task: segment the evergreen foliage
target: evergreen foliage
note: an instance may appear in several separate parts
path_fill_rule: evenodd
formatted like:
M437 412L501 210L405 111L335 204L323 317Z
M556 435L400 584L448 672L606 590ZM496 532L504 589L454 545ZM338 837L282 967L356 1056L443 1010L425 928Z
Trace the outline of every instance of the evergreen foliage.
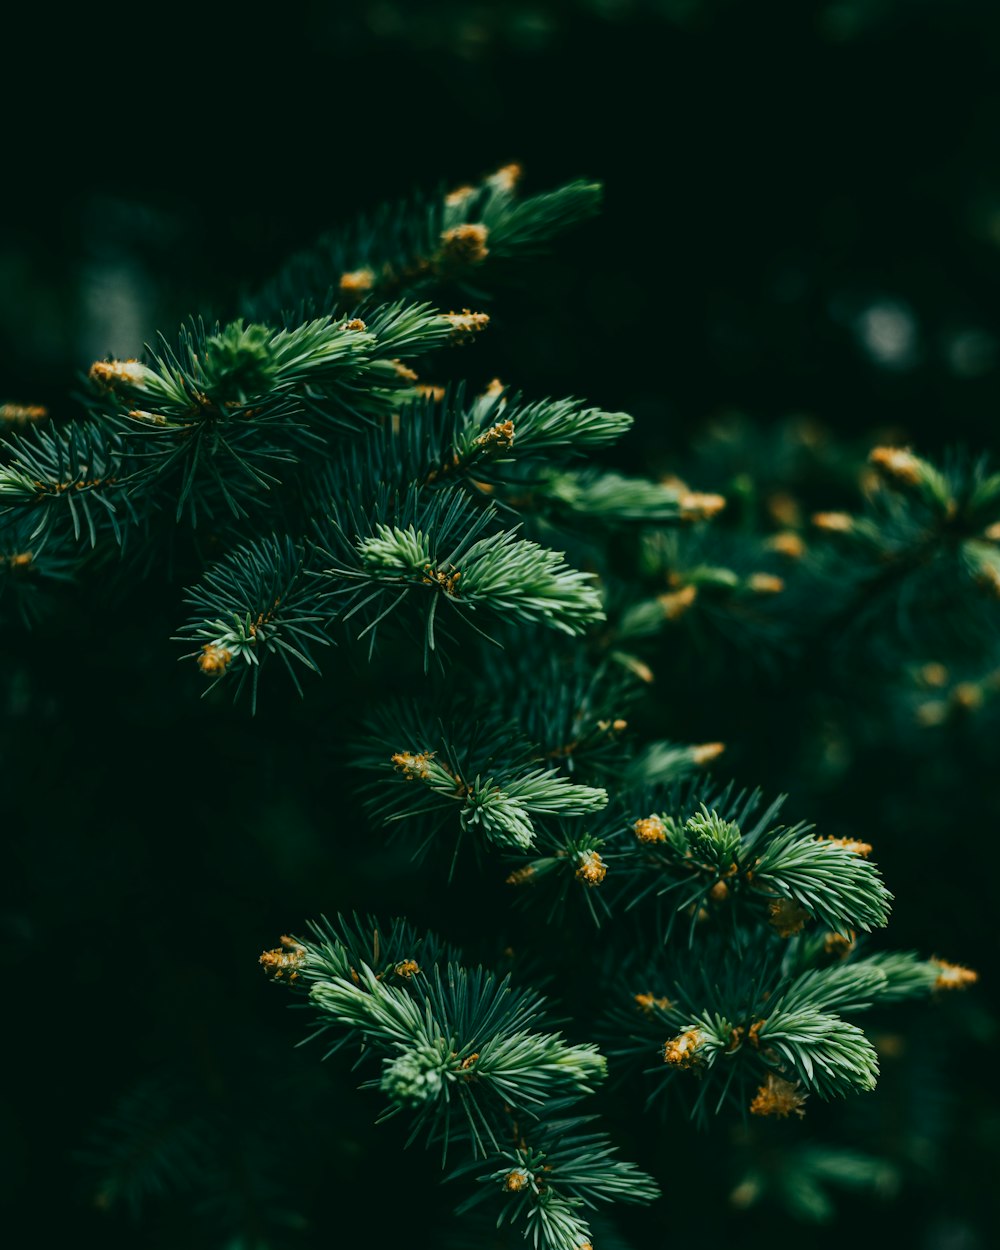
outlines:
M548 959L552 1003L529 965L503 972L483 949L470 960L401 920L323 920L260 957L273 978L304 994L323 1042L356 1047L387 1117L405 1117L411 1139L437 1149L473 1230L481 1210L539 1250L581 1250L592 1243L591 1211L600 1204L648 1204L668 1182L622 1160L588 1104L608 1074L639 1081L653 1104L677 1099L694 1119L802 1116L817 1101L872 1093L879 1073L875 1044L854 1016L972 982L976 974L942 960L878 949L870 936L888 923L891 896L866 842L778 821L781 804L704 776L722 743L678 744L631 728L658 662L786 666L839 648L877 668L889 648L929 648L956 634L993 674L1000 565L1000 473L961 457L940 468L906 448L876 447L861 509L783 518L713 474L711 449L693 460L694 486L581 462L625 435L631 418L571 399L527 398L498 380L483 387L443 380L488 346L488 315L478 310L494 263L528 253L596 209L600 188L583 182L522 199L510 165L473 186L410 201L332 235L286 269L227 324L190 323L136 360L99 360L89 371L86 415L72 422L19 424L0 451L0 613L32 619L75 578L119 585L175 567L190 584L179 637L206 680L266 713L261 674L283 669L296 687L341 647L334 670L391 656L407 687L359 716L352 768L373 831L384 825L434 871L453 875L464 844L479 876L556 927L581 915L602 928L588 975L589 1003L556 1030L561 976L577 956L565 949ZM106 1199L131 1205L167 1184L187 1185L198 1132L164 1131L148 1172L136 1169L129 1124L157 1124L154 1090L123 1105L121 1140L102 1141ZM824 1183L861 1184L861 1157L816 1144L780 1175L792 1206L825 1213ZM920 716L933 724L997 687L986 676ZM776 1187L761 1164L742 1183L746 1192Z

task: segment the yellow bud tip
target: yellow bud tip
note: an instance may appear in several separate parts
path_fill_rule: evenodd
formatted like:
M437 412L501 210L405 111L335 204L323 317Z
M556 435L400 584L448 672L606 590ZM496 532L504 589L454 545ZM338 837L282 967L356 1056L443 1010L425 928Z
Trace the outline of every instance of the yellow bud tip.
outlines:
M482 393L483 397L488 398L498 398L503 394L506 388L499 377L492 379Z
M725 750L725 744L720 742L712 742L694 746L691 750L691 758L696 765L703 765L719 757Z
M698 1051L704 1039L702 1031L696 1028L688 1030L669 1040L665 1043L662 1053L664 1062L682 1068L690 1067L699 1061Z
M917 707L915 717L918 724L924 727L929 728L940 726L949 718L949 704L944 700L935 699L926 701Z
M972 682L958 683L953 691L952 696L956 705L965 711L973 711L979 708L984 702L984 695L981 687Z
M207 643L198 657L198 666L203 673L209 676L220 676L225 673L233 658L232 654L227 648Z
M342 273L339 280L339 288L344 294L355 295L367 293L375 286L375 275L372 269L364 267L359 269Z
M808 912L792 899L783 898L774 900L769 907L769 919L771 924L782 938L788 938L800 932L810 917Z
M508 192L512 191L523 176L523 169L519 163L512 162L503 166L494 173L490 180L501 189Z
M418 963L412 959L408 959L397 963L394 970L397 976L406 979L410 979L421 970Z
M532 881L535 875L535 869L532 864L512 871L505 879L505 883L511 885L518 886Z
M671 1001L666 997L657 997L650 992L635 994L634 999L638 1009L647 1015L651 1016L656 1008L665 1012L670 1009L672 1005Z
M402 380L416 382L418 379L418 374L411 368L398 359L393 359L391 362L397 377Z
M793 1113L800 1117L804 1116L803 1106L807 1096L800 1088L799 1084L790 1082L769 1072L765 1085L760 1086L749 1108L751 1114L759 1116L773 1116L779 1118L786 1118Z
M476 444L485 448L501 451L510 449L513 443L515 434L515 426L512 420L508 419L494 425L476 438Z
M944 687L949 679L948 669L943 664L936 662L931 662L922 666L919 672L920 679L925 685L936 688Z
M445 196L445 204L449 207L459 207L469 199L476 194L476 187L469 185L465 185L454 189Z
M444 315L446 320L451 324L455 337L461 339L467 338L483 330L489 322L488 314L473 311L465 309L460 313L450 312Z
M360 318L354 318L345 322L342 328L346 331L359 332L365 332L367 329L366 323Z
M786 558L799 561L804 555L806 550L805 544L799 534L792 530L787 530L774 535L768 539L766 545L769 549Z
M850 514L842 512L819 512L812 515L812 524L817 528L827 532L848 533L854 529L855 521Z
M423 752L419 753L405 752L394 753L391 759L396 771L400 771L407 780L426 779L430 771L430 762L433 758L433 753Z
M825 836L817 840L841 847L846 850L865 858L870 855L873 849L872 845L859 839L843 837Z
M929 962L938 969L938 975L935 984L935 988L940 990L963 989L979 981L979 973L969 968L938 959L933 959Z
M848 930L847 934L830 931L825 936L823 946L824 952L828 955L845 959L853 949L856 943L856 934L854 930Z
M503 1183L506 1190L510 1192L517 1192L523 1189L528 1183L528 1173L523 1169L513 1169L505 1177Z
M984 537L990 541L996 542L1000 542L1000 520L987 527L984 531Z
M873 449L869 454L869 463L882 473L884 477L901 484L913 486L921 484L923 463L907 448L880 446Z
M0 422L17 425L22 425L43 420L48 417L48 410L42 405L23 405L11 403L5 403L0 406Z
M591 851L580 854L575 874L576 878L588 887L592 888L600 884L606 878L607 868L598 852Z
M698 492L688 492L680 497L679 504L681 518L685 520L705 520L710 519L726 508L726 501L723 496L716 494L709 494Z
M281 947L262 952L258 962L264 969L276 979L283 979L289 973L287 979L293 981L298 978L298 969L304 961L306 956L305 948L286 937L281 937Z
M430 384L421 384L416 388L418 393L423 397L431 400L435 402L440 402L445 398L446 392L446 388L442 386Z
M489 232L487 227L479 223L464 223L444 231L441 236L441 248L443 256L447 259L462 265L472 265L480 263L488 256L489 250L486 244Z
M152 371L135 359L131 358L127 360L97 361L90 367L89 376L91 380L109 388L121 385L141 388L152 375Z
M674 621L683 616L694 603L697 597L698 591L696 585L687 585L679 590L666 593L657 597L667 620Z
M785 587L785 581L780 577L765 573L753 573L748 579L747 586L753 592L759 594L774 594L781 593Z
M11 569L19 568L23 569L28 567L34 562L34 553L27 550L26 552L16 553L6 557L6 562Z
M632 827L637 839L641 842L649 844L667 841L664 823L660 816L654 814L648 817L637 820Z

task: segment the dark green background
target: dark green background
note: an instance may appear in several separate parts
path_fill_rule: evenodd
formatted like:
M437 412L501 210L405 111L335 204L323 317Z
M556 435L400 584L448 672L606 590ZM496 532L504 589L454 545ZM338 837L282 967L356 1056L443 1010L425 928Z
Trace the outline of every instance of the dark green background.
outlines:
M623 459L669 465L708 418L735 408L767 425L796 412L814 415L846 438L894 430L930 454L958 442L994 452L1000 363L1000 7L954 0L608 3L295 5L258 19L235 5L20 16L7 46L0 272L0 392L68 415L79 370L106 352L126 355L194 309L226 314L240 293L323 228L418 185L465 182L512 158L524 162L530 190L583 174L606 182L606 213L526 269L523 291L497 299L486 367L534 394L573 393L638 417ZM0 1184L23 1245L221 1246L212 1203L180 1193L152 1202L139 1224L93 1205L97 1173L84 1163L98 1122L136 1080L161 1071L210 1116L229 1163L222 1189L242 1191L249 1237L262 1169L309 1223L289 1230L287 1245L334 1246L362 1219L375 1246L435 1244L449 1205L435 1190L435 1166L391 1128L370 1130L376 1102L293 1046L303 1028L255 968L256 951L309 916L343 907L406 913L488 953L502 904L485 886L437 893L360 821L344 792L343 753L378 679L337 660L337 686L311 687L306 704L272 691L254 720L200 694L169 636L183 616L180 587L162 581L113 599L84 593L72 617L0 641L2 817L6 840L2 922L8 1013ZM798 748L809 697L778 682L708 702L659 692L651 731L683 740L726 739L726 769L743 782L793 792L794 815L853 822L872 839L897 902L891 941L979 966L987 975L973 998L901 1014L895 1022L932 1075L892 1078L841 1140L874 1152L923 1130L935 1144L890 1205L845 1198L837 1224L817 1233L770 1207L739 1217L728 1212L727 1130L695 1142L686 1124L618 1121L617 1136L664 1181L666 1196L651 1219L632 1223L636 1247L685 1238L882 1245L890 1236L922 1250L980 1250L995 1236L994 1174L1000 1137L990 969L995 969L996 748L961 741L929 761L875 730L835 783ZM865 316L873 307L894 310L910 327L907 351L887 362L865 346Z

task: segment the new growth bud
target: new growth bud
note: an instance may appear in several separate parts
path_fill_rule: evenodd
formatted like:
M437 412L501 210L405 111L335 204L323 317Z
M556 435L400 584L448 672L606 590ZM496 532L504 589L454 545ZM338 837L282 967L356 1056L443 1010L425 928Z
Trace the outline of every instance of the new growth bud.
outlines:
M652 1016L655 1010L666 1011L670 1009L672 1005L671 1001L666 996L656 997L651 992L635 994L634 999L638 1009L648 1016Z
M824 936L823 951L829 956L844 959L850 954L856 944L856 932L852 929L845 934L831 931Z
M465 185L459 187L448 193L445 197L445 206L455 208L459 207L476 194L476 187L469 185Z
M525 1188L529 1181L529 1176L525 1169L521 1168L516 1168L507 1173L503 1180L503 1188L508 1192L518 1192Z
M674 621L683 616L694 603L698 595L697 585L687 585L679 590L665 593L657 597L667 620Z
M789 559L798 560L802 558L806 550L805 544L800 535L793 530L786 530L774 535L766 541L766 547Z
M869 454L868 461L888 479L902 485L917 486L921 484L923 463L906 448L880 446L873 449Z
M140 391L148 389L150 383L156 380L156 373L133 358L127 360L97 361L90 367L89 376L91 380L112 390L136 390Z
M578 866L575 873L576 879L580 881L589 887L595 887L605 880L607 869L600 856L597 852L591 851L585 853L581 853L578 860Z
M339 279L339 288L344 294L356 296L365 294L374 288L375 281L375 273L369 268L365 267L352 271L344 272Z
M499 168L488 180L500 190L507 193L512 192L523 175L523 170L520 164L513 162Z
M700 1029L694 1028L681 1033L676 1037L667 1041L663 1048L663 1056L664 1062L680 1068L688 1068L694 1066L699 1061L700 1057L697 1053L704 1040L704 1035Z
M864 858L871 854L873 848L871 844L858 839L843 837L826 836L818 840L839 846Z
M641 842L649 844L666 841L666 834L664 821L656 814L637 820L632 827L637 839Z
M486 244L489 232L486 226L476 223L464 223L443 232L441 238L442 245L441 249L442 255L446 260L460 265L474 265L482 262L490 252Z
M855 520L850 514L843 512L819 512L812 515L812 524L821 530L832 533L849 533L855 528Z
M459 341L464 341L485 328L489 321L488 314L476 312L464 308L461 313L450 312L444 315L453 327L453 337Z
M963 989L977 982L980 976L976 971L960 965L950 963L944 960L932 959L930 963L938 969L938 975L934 988L941 990L948 989Z
M233 658L232 654L227 648L212 644L206 644L198 658L198 665L202 672L209 676L217 677L224 674L228 668Z
M725 744L718 742L711 742L691 747L691 758L696 765L702 766L719 757L725 750Z
M753 592L759 594L772 594L781 593L785 587L784 580L780 577L765 573L754 573L747 579L747 587Z
M800 932L810 917L809 913L795 901L791 899L783 898L772 901L769 907L769 919L771 924L782 938L788 938Z
M485 448L503 451L510 449L514 441L515 429L513 420L508 419L494 425L478 436L475 440L476 444Z
M281 946L262 953L259 959L260 966L276 980L287 978L290 982L296 980L299 974L299 970L305 959L306 953L305 948L286 935L280 938Z
M803 1106L807 1096L800 1088L799 1084L790 1082L769 1072L765 1085L760 1087L749 1108L751 1114L759 1116L773 1116L779 1118L786 1118L793 1113L800 1117L804 1116Z
M679 503L681 519L690 521L707 520L715 516L726 507L726 500L722 495L697 492L689 492L680 498Z
M398 752L391 757L391 761L397 771L401 772L407 780L419 779L424 781L429 775L431 761L434 757L433 753L424 752L420 753Z
M907 448L881 446L873 449L869 455L869 462L887 484L896 488L915 489L944 510L947 516L953 516L957 506L953 497L946 477L932 465L914 454Z
M11 403L5 403L0 406L0 422L16 425L24 425L43 420L48 417L48 410L42 405L23 405Z
M919 677L924 684L931 687L939 688L947 685L949 678L948 669L942 664L938 662L930 662L923 665L919 671Z

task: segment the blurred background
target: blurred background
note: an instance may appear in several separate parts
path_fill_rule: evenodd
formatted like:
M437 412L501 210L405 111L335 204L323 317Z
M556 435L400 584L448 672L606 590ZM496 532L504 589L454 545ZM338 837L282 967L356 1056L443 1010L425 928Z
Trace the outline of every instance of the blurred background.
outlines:
M303 2L262 19L228 4L19 16L7 42L0 280L0 397L73 416L79 375L98 356L129 356L194 310L223 317L288 255L337 222L419 186L456 185L516 159L532 191L581 175L606 183L606 212L523 270L492 306L489 369L533 395L575 394L638 419L619 460L632 469L698 467L698 488L725 491L732 464L704 447L721 428L760 448L795 421L848 448L891 437L934 457L956 444L996 453L1000 357L1000 6L982 0L542 0L497 4L357 0L348 6ZM254 721L220 701L199 704L196 678L175 668L182 589L147 586L128 603L92 601L79 620L4 635L0 648L6 868L0 912L12 1014L0 1135L0 1191L35 1245L266 1247L337 1245L353 1221L379 1219L370 1244L441 1245L454 1195L437 1191L436 1161L402 1148L402 1131L371 1128L376 1100L346 1092L352 1078L292 1047L305 1029L255 967L256 953L309 916L354 907L441 921L407 890L406 863L354 819L331 741L349 741L362 677L299 703L278 693ZM726 740L726 775L793 796L793 813L871 839L897 901L890 944L975 965L985 977L973 994L892 1016L881 1089L856 1116L806 1124L844 1152L803 1178L780 1142L765 1166L722 1126L698 1141L686 1124L618 1125L617 1139L665 1182L665 1202L622 1228L636 1249L681 1236L772 1245L778 1236L875 1247L892 1235L921 1250L986 1250L999 1213L989 1183L1000 1145L995 1013L997 737L972 723L928 746L873 712L859 734L773 676L740 678L730 699L701 699L693 676L657 689L654 732L686 741ZM476 931L477 906L452 894L446 902L460 942Z

